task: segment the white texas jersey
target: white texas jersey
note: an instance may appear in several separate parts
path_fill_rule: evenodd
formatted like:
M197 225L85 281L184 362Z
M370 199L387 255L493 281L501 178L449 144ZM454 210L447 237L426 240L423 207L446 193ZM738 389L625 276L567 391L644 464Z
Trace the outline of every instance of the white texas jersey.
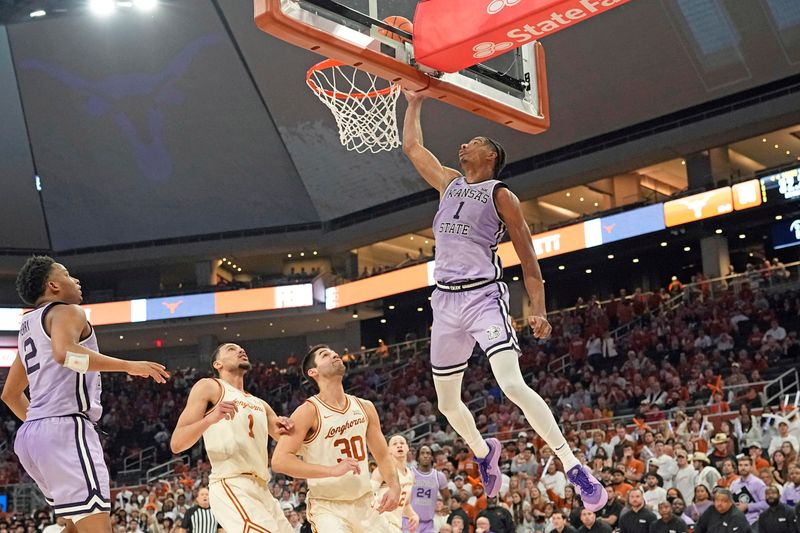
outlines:
M346 406L341 410L327 404L315 396L306 400L316 408L317 420L317 431L305 439L298 453L306 463L330 466L334 466L343 459L348 457L356 459L359 463L361 474L350 472L340 477L307 479L310 498L340 501L351 501L359 499L372 491L370 477L366 436L368 424L368 417L361 400L352 395L346 395Z
M203 434L204 443L212 469L209 477L211 481L248 474L255 476L269 482L270 476L268 469L268 422L264 402L258 398L240 390L219 379L214 379L220 386L220 396L216 403L223 401L230 401L236 404L238 411L231 421L224 419L207 428Z
M397 508L393 511L382 514L384 515L389 523L395 526L399 529L402 529L402 520L405 504L410 501L415 478L413 469L406 467L405 472L400 468L397 469L397 473L400 487L400 495ZM377 499L379 501L388 490L388 486L384 483L378 491Z

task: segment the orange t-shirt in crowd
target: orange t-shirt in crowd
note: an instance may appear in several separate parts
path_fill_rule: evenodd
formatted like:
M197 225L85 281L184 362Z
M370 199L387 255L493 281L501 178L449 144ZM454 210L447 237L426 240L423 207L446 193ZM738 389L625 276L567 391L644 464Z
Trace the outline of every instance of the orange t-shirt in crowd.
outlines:
M620 499L624 500L627 498L627 494L633 487L632 485L626 482L623 482L618 485L614 486L614 490Z
M626 471L626 478L637 481L641 480L644 473L645 468L643 462L632 457L625 463Z
M718 480L716 486L724 488L729 488L733 482L740 477L737 475L732 473L722 477Z

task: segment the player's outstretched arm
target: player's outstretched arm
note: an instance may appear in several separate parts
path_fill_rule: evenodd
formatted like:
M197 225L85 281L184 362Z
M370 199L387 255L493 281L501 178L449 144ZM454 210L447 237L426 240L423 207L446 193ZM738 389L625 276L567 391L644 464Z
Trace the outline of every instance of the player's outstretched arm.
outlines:
M224 419L232 419L238 410L235 404L229 401L221 401L221 385L211 378L203 378L192 387L186 405L179 418L171 438L170 446L173 453L179 453L192 447L197 442L208 427ZM206 414L208 404L215 404L213 408Z
M441 193L445 190L448 184L460 174L457 170L443 166L440 162L429 150L424 147L421 124L421 108L424 96L413 92L404 90L408 105L404 119L403 134L403 150L418 172L426 181L430 185Z
M2 391L2 400L9 408L20 420L25 421L29 404L29 401L24 392L28 385L27 374L21 359L18 354L11 366Z
M377 509L379 513L391 511L397 508L400 495L400 485L395 464L390 454L386 440L382 432L377 412L371 401L362 400L368 419L368 425L366 435L368 448L375 459L382 478L389 490L384 494L380 501Z
M495 202L499 215L506 226L514 248L521 262L524 283L531 302L532 315L528 319L535 338L545 338L549 336L552 328L546 317L544 285L540 268L534 249L530 232L522 212L518 198L505 187L498 187L495 191Z
M331 466L306 463L296 456L306 437L313 434L318 428L316 409L310 402L305 402L296 409L291 417L294 427L291 433L281 436L278 441L272 457L272 468L274 472L288 475L296 479L307 479L333 477L339 477L349 472L360 473L360 467L355 459L343 457L338 464Z
M83 309L77 305L60 305L54 307L51 312L50 335L52 343L53 359L58 363L77 372L84 373L88 371L111 372L124 372L130 375L145 377L149 377L159 383L165 383L170 376L163 365L146 361L129 361L107 356L81 345L80 340L81 335L88 323Z

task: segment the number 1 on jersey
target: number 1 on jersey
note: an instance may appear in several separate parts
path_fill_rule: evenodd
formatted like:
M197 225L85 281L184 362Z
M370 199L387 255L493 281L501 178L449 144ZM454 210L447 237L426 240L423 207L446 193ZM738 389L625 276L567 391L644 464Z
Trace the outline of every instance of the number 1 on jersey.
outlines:
M454 216L453 215L453 219L460 219L460 215L459 217L460 212L463 207L465 202L463 201L462 200L459 204L459 206Z
M248 414L249 424L249 437L251 438L255 438L255 436L253 430L254 422L254 418L252 414Z

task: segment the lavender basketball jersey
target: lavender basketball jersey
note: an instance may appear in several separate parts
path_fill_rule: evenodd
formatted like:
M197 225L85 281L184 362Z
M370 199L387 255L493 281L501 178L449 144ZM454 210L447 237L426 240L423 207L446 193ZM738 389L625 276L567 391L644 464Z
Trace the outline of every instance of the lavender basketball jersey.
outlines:
M436 505L440 490L447 487L447 481L444 474L434 469L430 472L426 474L414 468L415 481L412 490L412 496L411 505L413 510L418 514L420 522L425 522L432 521L435 515Z
M59 303L52 303L29 312L23 316L18 339L19 354L25 367L30 387L30 403L27 413L27 421L51 417L81 414L86 416L93 422L97 422L102 414L102 408L100 403L101 389L100 372L89 372L81 374L65 368L54 360L51 340L44 327L44 318L49 310ZM98 347L95 333L93 327L90 336L80 342L81 346L97 351Z
M497 247L506 229L496 210L493 194L497 187L506 187L500 180L490 180L471 184L462 176L453 180L444 191L433 224L433 230L436 246L434 279L441 283L452 283L469 280L495 280L502 278L502 266L497 252Z

